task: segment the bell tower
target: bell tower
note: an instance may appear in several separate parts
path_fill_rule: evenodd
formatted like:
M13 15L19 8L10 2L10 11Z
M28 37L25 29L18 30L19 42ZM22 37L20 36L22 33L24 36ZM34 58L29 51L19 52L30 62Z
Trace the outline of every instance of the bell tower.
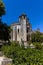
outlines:
M26 18L27 18L25 14L23 14L20 16L20 20L21 28L21 42L23 42L24 46L27 46L27 36L26 25Z

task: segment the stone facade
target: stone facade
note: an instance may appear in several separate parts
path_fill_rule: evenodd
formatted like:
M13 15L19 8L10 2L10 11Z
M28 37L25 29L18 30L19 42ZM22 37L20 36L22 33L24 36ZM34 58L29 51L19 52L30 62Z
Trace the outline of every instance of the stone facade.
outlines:
M11 26L12 30L11 35L11 41L18 41L21 42L19 43L24 42L24 44L25 46L28 40L28 34L30 34L32 30L31 24L30 24L29 20L25 14L21 14L23 15L19 16L19 22L17 23L13 23Z

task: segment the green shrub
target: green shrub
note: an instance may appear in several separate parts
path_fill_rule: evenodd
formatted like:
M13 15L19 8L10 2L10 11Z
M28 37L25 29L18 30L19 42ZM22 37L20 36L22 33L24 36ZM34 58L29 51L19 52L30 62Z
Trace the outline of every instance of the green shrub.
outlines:
M43 50L39 50L40 49L40 46L38 46L38 49L37 46L39 43L34 43L34 45L36 45L36 48L34 49L27 48L25 49L16 44L7 45L2 47L2 50L6 56L13 59L13 63L14 65L43 65ZM36 45L37 44L37 45Z
M29 41L27 42L28 44L29 45L33 42Z
M40 50L41 48L42 50L42 46L40 42L36 42L32 43L35 45L35 48Z

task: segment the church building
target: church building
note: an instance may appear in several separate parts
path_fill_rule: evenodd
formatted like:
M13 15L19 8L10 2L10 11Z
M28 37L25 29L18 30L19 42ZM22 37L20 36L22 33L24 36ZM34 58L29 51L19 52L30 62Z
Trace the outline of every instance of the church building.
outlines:
M28 39L29 41L29 36L27 35L31 34L32 30L32 27L27 16L25 15L27 14L23 14L20 16L19 17L18 23L15 23L11 24L12 31L11 34L11 41L19 41L20 43L24 42L25 47L27 44ZM31 39L31 38L30 37L30 39Z

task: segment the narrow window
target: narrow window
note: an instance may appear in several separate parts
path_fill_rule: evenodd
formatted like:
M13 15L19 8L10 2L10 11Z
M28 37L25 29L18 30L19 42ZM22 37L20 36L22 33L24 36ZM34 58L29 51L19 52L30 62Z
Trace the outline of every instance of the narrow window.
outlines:
M29 28L27 26L27 34L29 32Z
M19 30L18 28L18 32L19 34Z

